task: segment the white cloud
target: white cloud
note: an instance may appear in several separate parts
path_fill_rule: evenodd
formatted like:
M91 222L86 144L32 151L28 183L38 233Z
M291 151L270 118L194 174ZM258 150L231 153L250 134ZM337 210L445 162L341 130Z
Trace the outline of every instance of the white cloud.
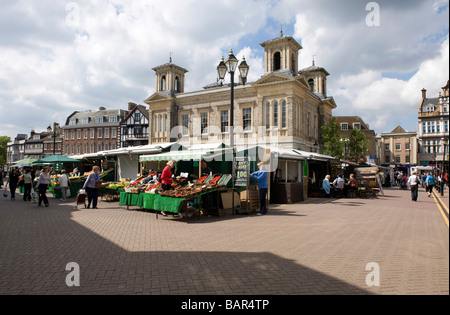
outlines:
M189 70L186 76L186 91L198 90L217 79L216 68L221 56L227 57L229 49L233 48L238 58L245 56L250 67L249 81L258 80L264 73L263 55L261 46L242 42L242 38L250 38L259 43L272 38L254 38L258 36L277 36L277 23L285 23L285 29L294 29L294 37L305 47L300 56L300 67L311 66L312 55L316 55L316 63L329 71L329 94L335 97L338 104L337 114L359 113L381 132L395 123L395 113L415 109L422 88L427 88L430 95L437 94L448 78L448 56L448 0L379 1L381 12L381 27L369 28L365 23L365 1L285 0L272 1L256 0L241 1L235 0L218 1L202 0L143 0L125 1L119 0L73 1L79 8L79 26L71 26L66 23L67 15L74 13L66 10L67 1L4 0L0 16L0 133L13 137L18 133L27 133L32 129L44 129L54 121L62 122L75 110L95 109L101 106L124 109L129 101L140 103L155 91L155 76L151 68L169 62L169 54L173 52L173 62ZM407 81L383 78L385 72L394 73L416 73ZM389 116L382 111L393 112ZM378 113L370 108L379 108ZM418 19L427 23L417 23Z

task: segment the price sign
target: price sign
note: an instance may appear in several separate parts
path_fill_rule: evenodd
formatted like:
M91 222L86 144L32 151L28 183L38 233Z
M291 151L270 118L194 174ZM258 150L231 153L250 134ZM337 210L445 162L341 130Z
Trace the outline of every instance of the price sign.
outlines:
M235 186L240 187L246 187L248 186L249 176L249 166L250 166L249 162L247 158L235 158L234 165L234 182Z

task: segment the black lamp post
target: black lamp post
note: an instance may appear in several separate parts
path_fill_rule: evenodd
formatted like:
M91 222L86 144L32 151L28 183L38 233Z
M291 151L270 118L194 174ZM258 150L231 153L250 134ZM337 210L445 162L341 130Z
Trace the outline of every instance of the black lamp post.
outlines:
M231 93L230 116L230 147L234 149L234 85L235 87L234 78L235 72L238 67L239 60L235 57L233 52L231 48L229 55L229 57L225 62L223 56L218 68L217 66L218 75L220 80L224 80L227 73L227 71L230 75L231 79ZM240 65L239 64L239 69L242 80L245 85L250 67L247 64L244 57Z
M56 130L59 126L59 124L55 122L53 126L53 155L55 155L56 151Z

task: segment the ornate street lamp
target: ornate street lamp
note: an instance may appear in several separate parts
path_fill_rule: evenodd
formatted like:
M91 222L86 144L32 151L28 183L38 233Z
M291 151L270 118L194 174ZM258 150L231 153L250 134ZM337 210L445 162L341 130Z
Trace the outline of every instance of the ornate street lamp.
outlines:
M227 71L230 75L231 79L231 93L230 116L230 147L234 150L234 89L235 85L234 81L234 77L236 69L238 68L239 60L235 57L232 48L230 51L228 59L225 62L223 57L217 68L218 74L220 80L224 80L227 73ZM239 69L242 80L245 85L250 67L247 64L244 57L240 65L239 64Z

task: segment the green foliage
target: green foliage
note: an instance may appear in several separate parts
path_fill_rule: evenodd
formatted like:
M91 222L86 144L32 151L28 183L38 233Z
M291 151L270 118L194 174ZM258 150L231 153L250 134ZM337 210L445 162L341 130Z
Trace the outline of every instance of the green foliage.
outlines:
M4 165L6 164L7 156L7 144L12 141L11 140L10 137L2 136L0 136L0 165Z
M339 136L340 127L334 116L326 125L322 127L322 142L323 146L322 150L324 154L332 156L339 159L343 158L344 148L344 143L341 139L340 134Z
M368 146L368 141L365 137L364 135L359 129L355 128L352 132L349 138L348 145L348 153L347 155L351 161L357 162L361 159L359 158L365 157Z

